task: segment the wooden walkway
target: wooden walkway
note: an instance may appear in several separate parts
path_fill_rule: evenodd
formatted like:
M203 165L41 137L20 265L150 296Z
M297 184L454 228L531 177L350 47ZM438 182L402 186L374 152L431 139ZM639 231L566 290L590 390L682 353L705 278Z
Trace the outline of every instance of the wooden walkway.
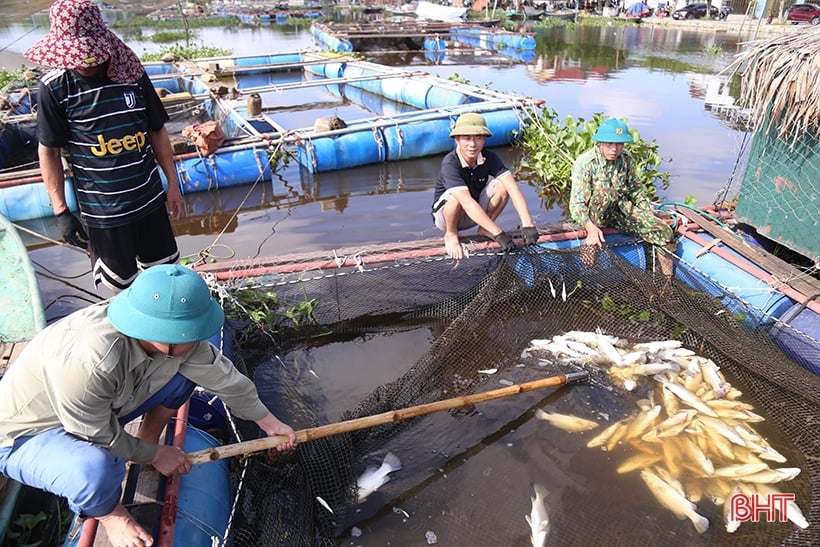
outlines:
M19 343L12 343L0 342L0 347L2 347L2 355L0 355L0 378L5 374L6 370L20 354L24 348L26 344L25 342Z

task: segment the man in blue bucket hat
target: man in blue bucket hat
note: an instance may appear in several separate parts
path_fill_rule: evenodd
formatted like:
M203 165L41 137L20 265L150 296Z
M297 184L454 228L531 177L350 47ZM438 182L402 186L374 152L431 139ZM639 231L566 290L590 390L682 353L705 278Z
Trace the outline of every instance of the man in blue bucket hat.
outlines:
M0 472L20 482L65 497L71 509L83 517L97 517L114 546L151 546L154 539L130 515L120 501L126 461L152 465L164 475L189 472L192 466L180 448L157 444L162 430L198 385L218 396L238 417L254 421L268 434L288 437L279 450L291 449L296 439L293 429L276 418L262 403L252 382L206 340L220 331L225 315L203 279L194 270L176 265L157 265L140 273L133 284L108 304L86 307L47 327L32 340L0 382ZM136 436L127 432L123 425L144 414L144 419Z
M636 173L635 164L624 144L634 142L626 123L618 118L609 118L602 122L593 137L596 146L579 156L573 164L571 176L572 184L569 204L570 214L573 220L585 228L587 235L581 256L585 263L592 266L594 262L595 251L605 243L603 228L614 228L620 231L635 234L644 241L658 247L670 244L673 239L673 230L664 222L655 216L650 202ZM658 253L661 270L666 274L671 274L672 260L663 253Z
M526 201L514 177L497 154L492 151L483 149L486 138L492 135L484 117L476 113L464 113L459 116L450 134L456 143L456 148L443 157L440 171L436 179L432 212L435 224L444 234L445 248L449 257L459 260L465 256L459 240L459 231L466 230L478 225L478 233L496 241L504 252L516 249L514 239L495 222L510 200L520 218L524 245L537 243L539 235L530 215Z

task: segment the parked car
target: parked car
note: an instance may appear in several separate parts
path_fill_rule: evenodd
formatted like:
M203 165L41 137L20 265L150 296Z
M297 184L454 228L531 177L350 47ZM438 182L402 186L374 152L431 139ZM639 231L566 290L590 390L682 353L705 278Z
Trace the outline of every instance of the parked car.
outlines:
M815 25L820 24L820 5L807 3L802 3L791 6L787 11L786 20L794 24L805 22Z
M695 19L705 17L707 12L707 3L694 3L686 5L682 8L675 11L672 14L673 19L679 20L684 19ZM720 14L720 10L716 6L712 5L709 11L711 17L715 18L719 18Z

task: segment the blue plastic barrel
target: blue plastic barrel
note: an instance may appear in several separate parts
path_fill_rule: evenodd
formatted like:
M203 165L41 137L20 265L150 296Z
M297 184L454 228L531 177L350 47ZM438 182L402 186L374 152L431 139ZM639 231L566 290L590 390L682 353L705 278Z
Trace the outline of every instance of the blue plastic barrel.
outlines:
M439 108L463 105L471 102L471 97L450 86L441 86L434 83L430 88L426 98L426 109Z
M375 163L383 163L386 159L386 148L384 144L384 138L380 130L368 127L361 130L339 135L315 138L301 141L298 145L297 154L298 162L312 172L321 172L347 168Z
M527 253L527 248L519 248L513 259L513 268L516 274L531 287L537 279L542 284L548 278L555 283L554 276L559 275L564 267L564 257L548 253L538 253L537 248ZM646 269L646 257L642 242L634 236L627 234L606 234L605 239L608 247L613 253L634 266L641 269ZM581 246L585 241L581 239L570 239L540 243L535 247L554 250L571 249ZM599 261L608 261L596 264L596 266L616 271L606 262L610 261L609 255L602 253L597 256ZM576 255L575 260L575 269L582 272L590 269ZM613 275L611 280L615 280L617 276ZM572 286L566 289L571 290Z
M43 182L36 182L5 188L0 193L0 213L12 222L46 217L53 218L53 211L50 198ZM78 207L73 186L73 178L67 177L65 181L65 192L66 202L70 210L77 211Z
M269 160L267 152L263 147L232 150L234 151L218 151L214 156L188 158L177 163L177 171L183 193L187 193L253 183L258 180L271 180L271 174ZM167 184L163 174L163 182Z
M412 78L388 78L382 81L382 94L386 97L397 102L410 105L420 109L427 109L427 96L431 87L430 81Z
M426 60L434 64L439 64L443 63L446 58L446 51L443 50L437 51L424 50L424 56Z
M426 51L440 51L446 49L446 41L441 38L425 38L423 44L423 49Z
M177 517L174 538L174 546L183 547L212 545L214 536L221 539L228 525L232 501L232 490L228 460L219 460L193 466L190 472L180 477ZM186 453L217 447L221 444L217 439L207 433L189 425L186 430L184 449Z
M485 142L485 147L504 146L510 144L510 135L512 131L516 131L521 129L522 123L516 110L512 108L508 108L503 110L481 112L493 134L492 136L487 138Z
M255 55L244 56L240 56L233 59L234 65L238 67L257 66L263 66L266 71L275 70L277 67L270 67L271 64L291 64L301 62L302 58L300 53L285 53L281 54Z
M721 298L725 306L733 313L742 314L748 323L754 326L769 323L778 318L794 305L794 301L779 292L761 280L712 252L707 252L699 256L695 256L704 247L688 238L681 238L678 243L676 254L684 264L675 270L677 277L686 283L698 289L705 289L709 294ZM699 282L696 273L687 271L686 265L705 276L719 287L714 287L707 283L705 287ZM751 261L728 248L720 247L739 261L754 265ZM710 234L698 234L709 242L715 240Z
M397 160L428 156L442 153L453 148L455 142L449 137L450 127L449 117L440 119L415 121L393 126L384 126L383 132L387 150L387 160Z
M355 86L378 95L383 95L382 86L382 79L378 76L384 76L383 72L353 64L347 67L345 71L345 78L372 78L372 79L353 82L349 82L345 85Z
M792 359L814 374L820 375L820 314L800 304L796 304L785 312L772 330L771 335L784 352L788 354Z

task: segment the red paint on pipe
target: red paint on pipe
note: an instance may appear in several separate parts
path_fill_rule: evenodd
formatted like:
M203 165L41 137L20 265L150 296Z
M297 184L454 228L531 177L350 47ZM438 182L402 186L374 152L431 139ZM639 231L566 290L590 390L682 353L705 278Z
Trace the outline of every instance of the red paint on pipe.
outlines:
M720 247L718 243L708 251L713 253L735 266L764 282L776 290L795 301L820 314L820 303L815 300L810 300L808 296L781 282L764 270L743 259L742 259ZM683 235L702 246L709 245L711 242L695 233L686 231Z
M176 522L181 475L174 474L166 479L166 490L162 510L160 522L160 528L156 543L157 547L172 547L174 543L175 526ZM184 446L189 408L189 402L187 402L178 410L176 418L173 441L172 445L184 451Z
M78 547L91 547L94 545L99 522L96 518L88 518L83 521L82 528L78 542Z
M334 270L344 267L391 262L401 260L419 259L446 256L446 251L443 244L432 248L389 252L372 255L363 255L357 258L347 258L341 265L333 260L318 260L307 262L292 262L275 265L261 265L254 267L248 267L241 261L232 261L219 264L220 270L213 271L206 267L197 269L202 273L211 273L219 280L238 279L280 273L295 273L316 270ZM587 236L584 230L541 235L538 243L561 241L572 239L583 239ZM486 251L499 248L498 244L493 241L471 243L468 247L470 252ZM605 230L605 233L617 233L613 230Z

